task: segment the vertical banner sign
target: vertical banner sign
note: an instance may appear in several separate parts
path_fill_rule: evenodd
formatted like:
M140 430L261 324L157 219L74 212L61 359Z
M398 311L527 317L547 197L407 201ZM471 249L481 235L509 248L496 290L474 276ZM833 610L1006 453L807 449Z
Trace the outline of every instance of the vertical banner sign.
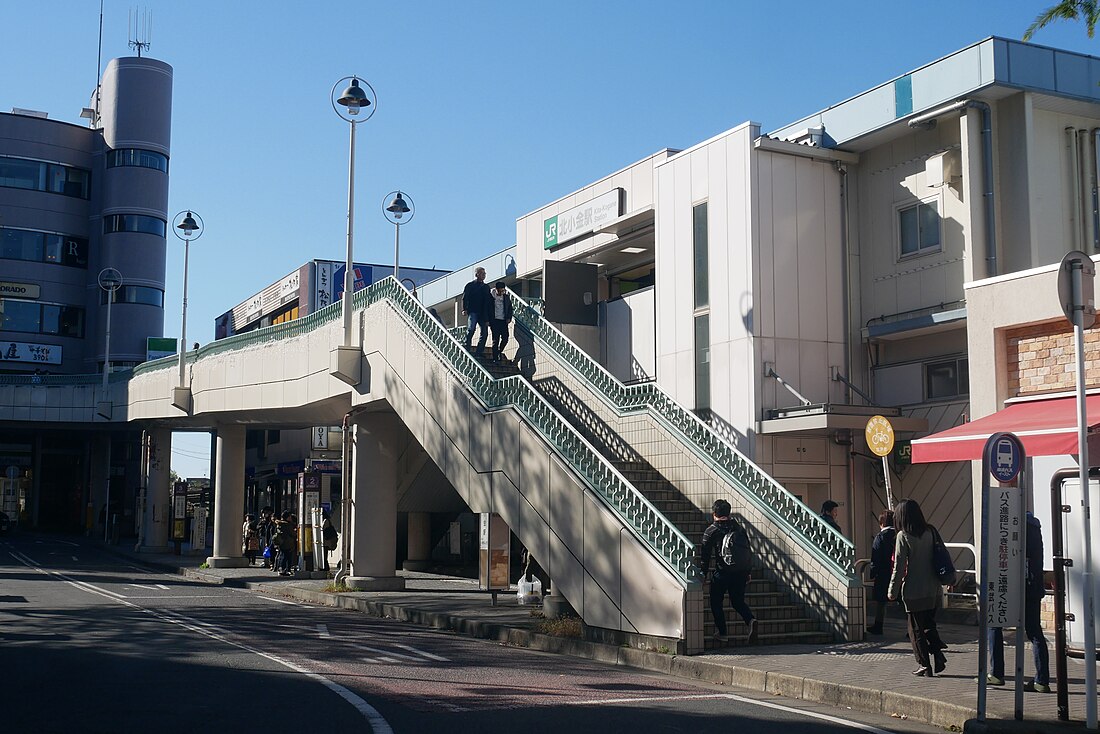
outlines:
M328 426L314 426L312 433L312 448L323 450L328 450L328 435L329 431Z
M206 546L207 510L202 507L195 507L191 531L191 547L193 551L198 550L204 550Z
M1023 576L1024 527L1022 492L1018 487L991 488L987 507L989 534L987 549L987 560L989 571L987 591L987 623L989 627L1014 627L1021 623L1021 601L1023 594L1019 584Z
M173 495L173 539L182 540L185 536L185 522L187 511L187 496L188 486L186 482L176 482L174 486Z

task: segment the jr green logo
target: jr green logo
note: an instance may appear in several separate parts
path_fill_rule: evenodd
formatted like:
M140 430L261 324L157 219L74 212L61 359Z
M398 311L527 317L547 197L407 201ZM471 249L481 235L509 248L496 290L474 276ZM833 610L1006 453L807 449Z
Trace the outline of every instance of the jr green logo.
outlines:
M557 245L558 239L558 217L555 216L548 219L544 220L544 249L549 249Z

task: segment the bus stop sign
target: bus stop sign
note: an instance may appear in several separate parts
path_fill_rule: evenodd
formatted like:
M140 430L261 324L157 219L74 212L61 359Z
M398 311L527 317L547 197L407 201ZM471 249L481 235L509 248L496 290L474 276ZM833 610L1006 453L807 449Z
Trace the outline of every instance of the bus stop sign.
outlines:
M987 444L987 464L990 474L1000 482L1005 483L1013 481L1018 475L1021 469L1024 452L1022 445L1018 438L1011 434L1004 433L993 436Z

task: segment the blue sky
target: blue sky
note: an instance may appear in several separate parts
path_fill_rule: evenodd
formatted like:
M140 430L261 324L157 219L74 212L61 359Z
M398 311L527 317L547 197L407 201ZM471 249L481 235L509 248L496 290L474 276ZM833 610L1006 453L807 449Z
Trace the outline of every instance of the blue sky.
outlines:
M381 214L382 197L398 187L411 193L417 216L401 233L402 265L454 269L513 244L517 217L660 149L687 147L751 119L773 130L991 35L1018 38L1049 1L784 2L609 0L604 2L428 1L288 2L281 0L149 0L141 5L104 0L103 59L128 55L128 16L133 6L147 11L152 26L150 55L175 67L170 212L192 208L205 219L206 232L190 249L187 342L212 340L214 318L311 258L344 259L347 186L348 129L330 107L329 90L344 75L358 74L375 88L380 102L374 118L359 127L356 187L356 261L391 263L394 231ZM32 108L76 124L97 80L99 0L1 2L0 109ZM164 334L179 336L183 261L182 244L170 236ZM1038 32L1036 43L1100 55L1100 39L1089 39L1081 23L1060 23ZM204 434L176 440L171 465L184 476L205 476L209 441Z

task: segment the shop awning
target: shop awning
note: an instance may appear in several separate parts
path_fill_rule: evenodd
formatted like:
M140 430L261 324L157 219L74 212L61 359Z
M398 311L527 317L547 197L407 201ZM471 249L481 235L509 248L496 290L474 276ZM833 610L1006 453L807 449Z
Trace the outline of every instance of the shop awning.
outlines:
M1078 449L1076 397L1072 396L1010 404L996 413L953 428L912 441L912 463L923 463L972 460L980 460L987 439L994 433L1011 432L1021 440L1028 456L1075 455ZM1100 394L1086 396L1086 413L1090 430L1100 423Z

